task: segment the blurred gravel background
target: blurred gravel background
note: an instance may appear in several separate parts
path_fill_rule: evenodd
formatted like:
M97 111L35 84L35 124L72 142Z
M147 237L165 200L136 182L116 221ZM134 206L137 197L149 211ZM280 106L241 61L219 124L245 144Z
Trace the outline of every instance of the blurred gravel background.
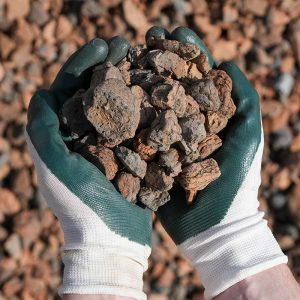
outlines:
M263 160L262 181L259 197L269 223L282 248L289 257L289 264L300 283L300 101L300 0L229 0L217 1L193 0L189 1L173 0L98 0L74 1L52 0L0 0L0 299L39 299L58 299L57 289L61 282L62 267L60 259L59 248L63 241L63 236L58 222L46 205L38 189L35 172L24 141L23 128L26 121L26 111L32 94L38 89L49 85L64 61L80 46L94 37L109 38L115 35L121 35L129 39L132 44L143 43L145 33L150 26L159 25L171 30L178 26L188 26L197 32L211 50L217 61L234 60L246 73L260 94L265 138L265 148ZM153 251L149 263L149 269L145 276L145 288L150 300L164 300L203 299L203 289L199 278L178 251L159 223L155 219L153 237Z

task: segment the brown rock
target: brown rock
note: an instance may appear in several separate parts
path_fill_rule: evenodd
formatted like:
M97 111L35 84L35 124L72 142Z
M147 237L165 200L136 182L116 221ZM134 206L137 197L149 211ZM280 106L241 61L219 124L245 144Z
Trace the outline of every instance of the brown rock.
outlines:
M161 191L154 189L146 187L142 187L138 195L138 199L145 205L150 209L156 212L158 208L163 205L167 202L170 201L170 197L169 193L165 191Z
M84 94L83 103L84 111L88 119L103 138L104 140L113 145L117 145L127 139L134 137L137 128L139 123L140 115L138 101L131 92L124 82L116 79L109 79L93 88L92 87Z
M147 167L147 171L145 177L145 182L147 187L161 191L168 191L172 188L174 180L171 176L168 176L163 168L162 168L157 164L153 162L150 162Z
M134 151L138 153L141 158L142 159L148 162L149 161L153 160L157 152L158 151L147 144L147 137L149 133L149 129L145 129L141 131L134 141L133 147Z
M184 115L186 107L186 103L185 99L186 97L184 87L174 80L174 84L163 84L157 85L153 88L150 101L152 105L159 109L165 110L168 109L172 109L179 118Z
M128 58L132 65L136 68L144 68L145 66L146 60L143 59L146 55L148 52L146 45L138 45L134 47L132 47L130 48L128 54Z
M6 4L7 14L6 12L7 21L10 22L20 18L26 17L25 16L29 13L30 9L30 4L29 0L16 0L12 1L7 1Z
M191 164L183 169L179 177L179 182L182 187L186 190L187 196L187 202L192 203L196 195L197 191L204 189L210 183L215 180L221 175L220 170L217 163L214 159L208 159L201 162Z
M131 67L131 63L125 58L123 60L119 62L116 66L119 70L122 76L124 82L129 86L131 84L130 80L130 76L129 71Z
M164 77L157 75L152 72L152 70L144 69L145 70L137 69L133 69L129 71L130 79L131 84L135 85L139 85L139 86L147 91L151 89L153 85L160 83L164 81Z
M73 27L71 21L66 17L67 16L61 15L58 17L56 31L55 35L58 40L63 40L68 37L71 33L73 29Z
M10 299L14 299L12 297L18 293L22 288L23 287L23 283L18 277L14 277L8 281L4 284L2 289L5 296Z
M222 113L218 112L209 112L208 111L207 116L205 123L205 126L208 134L216 134L226 127L228 120Z
M290 150L293 152L300 152L300 134L298 134L294 139L290 147Z
M147 143L152 147L157 150L161 151L165 151L169 150L170 146L174 143L181 140L181 135L182 131L174 111L170 110L165 111L161 112L151 125L151 130L148 136Z
M123 146L122 146L115 148L115 153L116 155L120 160L129 172L130 172L134 175L142 179L145 175L146 173L147 163L143 160L141 158L138 153L135 152Z
M21 207L21 205L14 193L8 189L4 188L1 188L0 191L0 211L5 214L8 215L16 214L16 213L20 211Z
M94 67L90 85L91 87L95 87L99 84L100 84L104 81L110 79L116 79L122 81L123 81L123 77L118 67L113 66L111 62L108 62L101 65Z
M168 51L155 50L151 50L147 55L147 58L150 65L155 68L156 72L161 75L166 76L174 75L177 79L181 79L182 78L187 77L188 70L188 66L185 60L184 60L176 54Z
M81 148L76 150L81 154L81 155L96 166L100 171L104 173L108 180L112 180L115 176L118 171L119 167L116 157L113 151L112 150L101 145L97 145L97 146L86 143Z
M189 43L184 44L176 40L158 39L154 39L152 38L147 40L147 45L152 48L172 52L176 54L186 61L191 60L196 57L200 54L200 50L196 45Z
M117 176L116 181L116 185L118 190L128 201L132 203L136 203L136 201L137 195L140 189L140 179L127 172L122 172Z
M199 105L195 99L189 95L186 95L186 109L184 114L183 117L186 117L191 115L196 114L200 112L200 108Z
M20 258L20 257L22 253L22 249L21 240L18 234L14 233L13 234L12 233L6 241L5 240L4 246L5 252L6 250L10 257L16 258Z
M193 97L198 103L202 111L218 111L221 105L220 99L219 97L217 88L215 86L213 81L209 79L205 78L206 79L198 80L192 84L192 85L187 88L187 93Z
M192 63L188 63L187 79L188 78L191 82L191 80L193 81L202 79L203 77L202 73L199 71L196 65L197 64Z
M179 160L179 154L177 150L173 148L171 148L166 152L162 152L160 153L159 158L158 165L164 168L167 175L173 177L177 176L181 171L181 163Z
M202 52L201 51L200 55L195 58L190 62L195 63L199 71L205 74L207 74L211 69L210 65L209 65L207 56Z
M204 159L210 155L220 147L222 146L222 140L215 134L211 134L213 135L208 135L204 140L199 143L198 148L198 149L200 156L201 159Z

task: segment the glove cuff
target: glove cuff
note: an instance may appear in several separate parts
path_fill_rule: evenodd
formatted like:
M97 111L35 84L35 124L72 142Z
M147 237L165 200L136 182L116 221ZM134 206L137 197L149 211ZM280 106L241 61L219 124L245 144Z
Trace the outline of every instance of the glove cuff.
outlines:
M232 223L215 226L195 237L189 239L180 245L181 250L191 261L200 274L205 288L205 295L206 299L211 299L243 279L277 265L287 263L287 258L282 252L270 229L268 228L266 220L263 219L263 213L257 212L258 213L245 219L239 220Z
M64 264L63 285L58 291L59 296L61 297L65 294L107 294L133 298L140 300L146 300L146 296L143 292L143 273L147 263L147 260L143 263L130 257L108 252L100 248L94 248L90 249L76 249L64 250L64 254L62 258Z

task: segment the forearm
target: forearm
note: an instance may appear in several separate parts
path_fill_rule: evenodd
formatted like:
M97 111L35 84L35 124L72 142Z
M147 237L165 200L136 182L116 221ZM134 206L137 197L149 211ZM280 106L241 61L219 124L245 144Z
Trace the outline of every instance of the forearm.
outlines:
M226 300L230 299L237 300L252 300L263 299L267 300L280 299L288 299L286 300L300 299L300 288L293 276L287 265L282 264L266 270L249 277L237 283L220 294L213 300Z
M62 297L62 300L132 300L133 298L124 297L120 296L108 295L94 295L72 294L67 294Z

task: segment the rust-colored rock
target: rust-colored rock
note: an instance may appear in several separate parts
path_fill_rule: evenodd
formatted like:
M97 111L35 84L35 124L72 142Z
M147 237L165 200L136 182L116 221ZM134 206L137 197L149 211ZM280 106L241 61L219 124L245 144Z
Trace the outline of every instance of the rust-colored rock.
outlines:
M175 80L173 84L166 84L157 85L153 88L150 101L152 105L159 109L165 110L168 109L172 109L178 117L182 117L184 115L186 108L186 103L185 99L186 97L184 87L177 82Z
M127 172L122 172L117 176L116 181L116 186L118 190L128 201L132 203L136 203L136 201L137 195L140 189L140 179Z
M160 39L152 39L152 38L147 40L147 45L152 48L163 50L167 50L168 51L176 54L186 61L191 60L198 56L200 54L200 50L196 45L189 43L184 44L179 42L179 41L174 40Z
M98 169L104 173L108 180L112 180L116 175L118 171L119 167L116 157L113 151L112 150L101 145L96 145L98 146L85 144L79 149L76 150L89 161L95 165Z
M84 111L87 118L93 125L98 132L103 138L105 140L112 145L117 145L127 139L134 137L137 128L139 123L140 114L139 110L138 101L123 81L116 79L109 79L94 87L96 88L91 87L84 95L83 101Z
M205 127L206 125L207 133L210 134L215 134L219 132L225 128L228 122L228 120L222 113L218 112L208 112L207 115L206 122Z
M222 140L215 134L211 134L213 135L208 135L204 140L199 143L198 148L198 149L200 156L201 159L205 159L207 157L215 151L222 146Z
M211 69L210 65L209 65L207 56L202 52L201 51L200 55L195 58L190 62L195 63L199 71L203 73L203 74L207 74Z
M149 133L149 129L143 129L136 138L133 144L133 147L134 151L138 153L141 158L142 159L148 162L149 161L153 160L157 152L158 151L147 144L147 137Z
M179 182L182 187L186 190L187 196L187 202L192 203L196 195L197 191L202 190L210 183L218 178L221 174L220 170L217 163L214 159L208 159L201 162L191 164L183 169L179 177Z
M159 190L160 191L168 191L172 188L174 180L172 177L167 175L164 169L157 164L158 163L150 162L147 167L147 171L145 177L145 182L147 187Z

